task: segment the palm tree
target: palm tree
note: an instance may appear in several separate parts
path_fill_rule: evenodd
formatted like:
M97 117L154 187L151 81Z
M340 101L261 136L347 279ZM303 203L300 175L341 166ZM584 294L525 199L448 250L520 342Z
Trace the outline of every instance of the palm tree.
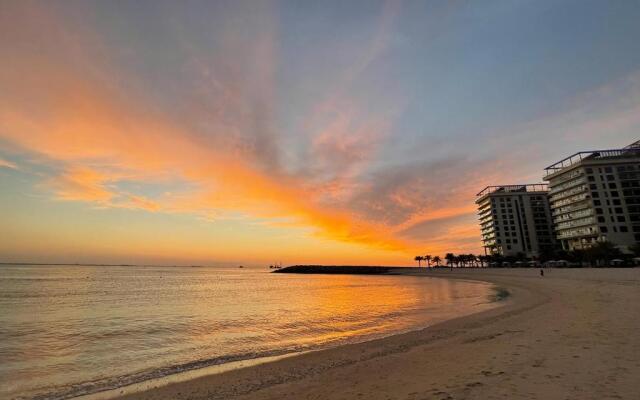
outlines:
M454 263L455 257L456 256L452 253L447 253L445 256L445 260L446 260L448 265L450 266Z
M469 256L469 254L461 254L459 257L461 262L464 268L465 267L466 269L468 263L472 261Z
M438 268L440 265L441 260L440 256L435 255L437 256L433 257L433 262L437 264L436 265Z
M473 254L468 254L468 259L471 264L471 266L476 267L477 267L477 261L478 261L477 257Z
M485 263L488 263L488 256L484 255L478 255L477 258L478 259L480 263L480 267L485 267Z
M430 261L432 260L432 256L430 255L426 255L422 258L427 262L427 268L430 268Z
M610 242L606 241L604 242L600 242L591 247L587 251L587 255L598 264L602 261L604 266L608 266L611 260L622 256L621 251Z
M413 259L419 263L419 267L421 267L421 261L424 260L424 257L420 256L417 256Z

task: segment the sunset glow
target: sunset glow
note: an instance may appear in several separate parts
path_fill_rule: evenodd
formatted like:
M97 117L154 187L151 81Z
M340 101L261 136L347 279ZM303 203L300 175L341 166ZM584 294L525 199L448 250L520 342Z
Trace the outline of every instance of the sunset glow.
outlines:
M620 146L637 139L640 126L640 55L635 48L639 27L619 9L615 27L605 32L596 25L586 39L580 27L564 26L561 16L548 20L549 32L534 32L525 2L478 9L474 5L452 2L422 4L396 2L298 7L296 2L219 2L179 4L151 2L14 2L0 4L0 214L3 222L2 261L70 262L229 263L267 264L278 261L286 263L411 264L414 254L481 251L474 202L476 191L493 182L539 182L545 165L587 144L589 148ZM593 61L607 56L601 35L630 50L601 68ZM526 41L531 49L552 34L560 37L545 54L522 54L517 43ZM584 5L584 24L591 24L597 13Z

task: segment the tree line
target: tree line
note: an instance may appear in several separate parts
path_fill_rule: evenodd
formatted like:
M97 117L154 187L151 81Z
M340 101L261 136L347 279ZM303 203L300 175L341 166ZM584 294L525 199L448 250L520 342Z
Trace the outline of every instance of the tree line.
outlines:
M466 267L482 267L489 262L488 256L469 254L462 254L456 255L453 253L447 253L444 258L446 262L447 266ZM440 256L433 256L429 255L421 256L414 256L414 261L418 262L418 266L421 267L421 263L424 261L427 268L432 267L432 262L434 263L433 267L440 267L443 260Z
M621 265L630 266L636 264L636 258L640 257L640 243L630 247L628 253L623 252L610 242L600 242L586 249L577 249L570 251L559 249L546 249L541 252L539 257L528 258L523 252L512 256L503 256L499 254L480 255L447 253L444 258L448 267L482 267L512 265L516 263L522 264L533 261L537 264L543 264L549 261L565 261L569 266L578 267ZM442 257L429 255L420 256L414 258L420 268L424 260L426 268L435 267L440 267L443 261Z

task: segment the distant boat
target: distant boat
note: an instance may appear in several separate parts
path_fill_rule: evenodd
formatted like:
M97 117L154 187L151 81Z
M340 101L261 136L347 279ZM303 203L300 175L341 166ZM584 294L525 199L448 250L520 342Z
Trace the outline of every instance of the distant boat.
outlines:
M238 266L238 268L245 268L243 267L245 266L242 265Z

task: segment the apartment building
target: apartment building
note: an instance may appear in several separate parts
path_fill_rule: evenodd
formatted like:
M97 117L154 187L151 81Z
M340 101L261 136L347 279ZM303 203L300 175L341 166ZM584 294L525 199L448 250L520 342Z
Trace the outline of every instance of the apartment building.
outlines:
M514 256L521 253L528 257L537 257L547 250L552 250L556 245L552 229L550 208L548 198L548 188L546 184L525 184L518 185L488 186L477 194L478 212L481 230L483 246L486 254L500 254L506 256Z
M555 163L545 169L546 173L544 179L549 185L549 198L556 237L564 250L585 249L600 241L610 241L624 251L628 251L629 247L640 241L640 140L624 148L618 149L587 151L579 152Z

